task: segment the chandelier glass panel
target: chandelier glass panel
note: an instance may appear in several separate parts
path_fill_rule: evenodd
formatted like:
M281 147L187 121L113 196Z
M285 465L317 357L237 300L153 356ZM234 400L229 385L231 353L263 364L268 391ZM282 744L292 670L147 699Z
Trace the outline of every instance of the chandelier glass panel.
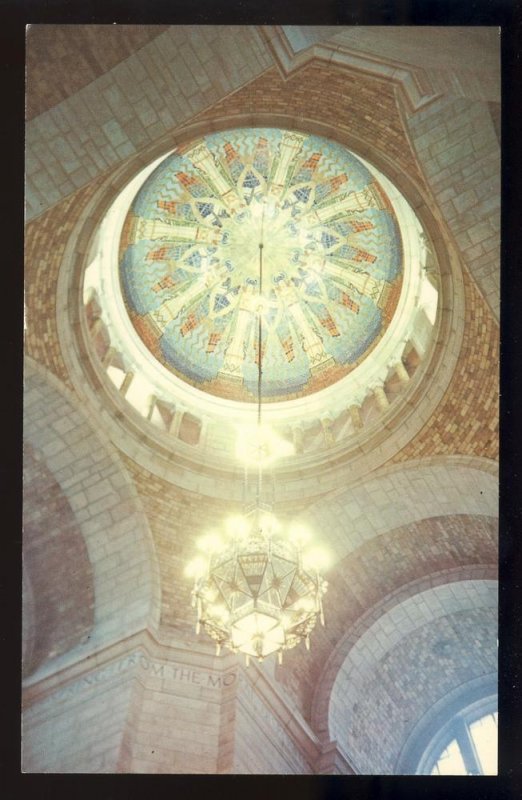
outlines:
M197 611L196 631L204 630L215 642L218 655L222 647L245 654L248 663L251 656L260 660L276 651L281 664L284 650L290 649L304 641L306 648L310 647L310 635L318 619L324 624L322 598L328 586L321 573L330 559L323 549L310 546L310 534L307 529L294 523L284 527L274 516L270 506L262 501L263 469L277 458L294 452L292 446L262 424L262 385L263 261L265 202L261 218L259 234L258 319L258 369L257 424L241 432L238 441L237 454L245 464L245 484L249 465L258 468L255 504L243 514L228 519L219 531L209 533L197 542L201 554L188 564L186 574L194 579L192 599Z

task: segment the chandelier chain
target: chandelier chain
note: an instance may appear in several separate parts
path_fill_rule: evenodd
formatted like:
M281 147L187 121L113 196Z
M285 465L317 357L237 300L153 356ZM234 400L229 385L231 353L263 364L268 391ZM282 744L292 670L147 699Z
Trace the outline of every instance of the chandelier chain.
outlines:
M263 204L259 247L259 289L258 293L259 297L258 314L258 350L257 354L258 366L257 409L257 421L258 435L260 438L261 430L262 404L262 301L263 279L263 258L264 236L264 224L266 204ZM259 460L257 475L257 502L258 508L261 501L262 487L262 466L261 459Z

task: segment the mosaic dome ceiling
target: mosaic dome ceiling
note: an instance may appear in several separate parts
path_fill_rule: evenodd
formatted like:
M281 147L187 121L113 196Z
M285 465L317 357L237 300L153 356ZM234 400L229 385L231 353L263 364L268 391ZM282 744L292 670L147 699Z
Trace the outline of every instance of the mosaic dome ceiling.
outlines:
M378 343L392 319L400 295L403 273L401 238L393 207L374 175L354 155L335 142L320 137L276 129L243 128L208 135L176 150L155 169L136 195L124 223L119 252L120 281L127 311L138 335L158 361L181 379L211 394L242 401L256 400L258 372L258 313L262 313L263 400L289 400L325 388L355 369ZM263 267L260 287L260 254Z

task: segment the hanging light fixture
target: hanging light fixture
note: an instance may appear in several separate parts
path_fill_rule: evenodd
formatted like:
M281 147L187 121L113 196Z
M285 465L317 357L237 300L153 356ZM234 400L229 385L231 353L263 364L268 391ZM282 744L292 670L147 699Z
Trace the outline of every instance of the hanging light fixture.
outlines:
M328 585L320 573L328 564L328 555L320 548L310 546L310 532L302 526L294 524L285 527L273 515L270 505L262 501L263 468L278 457L294 452L290 445L261 423L262 385L263 245L264 213L263 209L259 247L258 362L257 425L240 433L237 453L247 466L257 465L256 502L241 515L229 518L221 530L208 533L198 543L201 554L187 565L186 574L194 579L192 599L197 611L196 633L203 629L215 642L218 655L223 647L245 654L247 665L251 657L261 660L276 651L281 664L284 650L292 648L304 641L306 648L310 648L310 635L319 618L324 625L322 598Z

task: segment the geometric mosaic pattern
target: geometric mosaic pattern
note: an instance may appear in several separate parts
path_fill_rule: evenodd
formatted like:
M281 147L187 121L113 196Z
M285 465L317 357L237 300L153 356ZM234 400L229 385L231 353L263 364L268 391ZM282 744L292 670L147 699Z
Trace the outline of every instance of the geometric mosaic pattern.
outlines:
M403 272L401 238L395 215L385 192L365 166L344 147L325 138L277 129L241 128L207 135L183 147L164 160L141 187L126 218L120 244L120 280L127 311L139 336L157 359L180 378L212 394L247 401L256 399L258 370L258 314L262 313L263 400L270 401L298 398L331 384L355 368L372 350L386 330L399 300ZM259 279L260 256L263 265L261 286Z

